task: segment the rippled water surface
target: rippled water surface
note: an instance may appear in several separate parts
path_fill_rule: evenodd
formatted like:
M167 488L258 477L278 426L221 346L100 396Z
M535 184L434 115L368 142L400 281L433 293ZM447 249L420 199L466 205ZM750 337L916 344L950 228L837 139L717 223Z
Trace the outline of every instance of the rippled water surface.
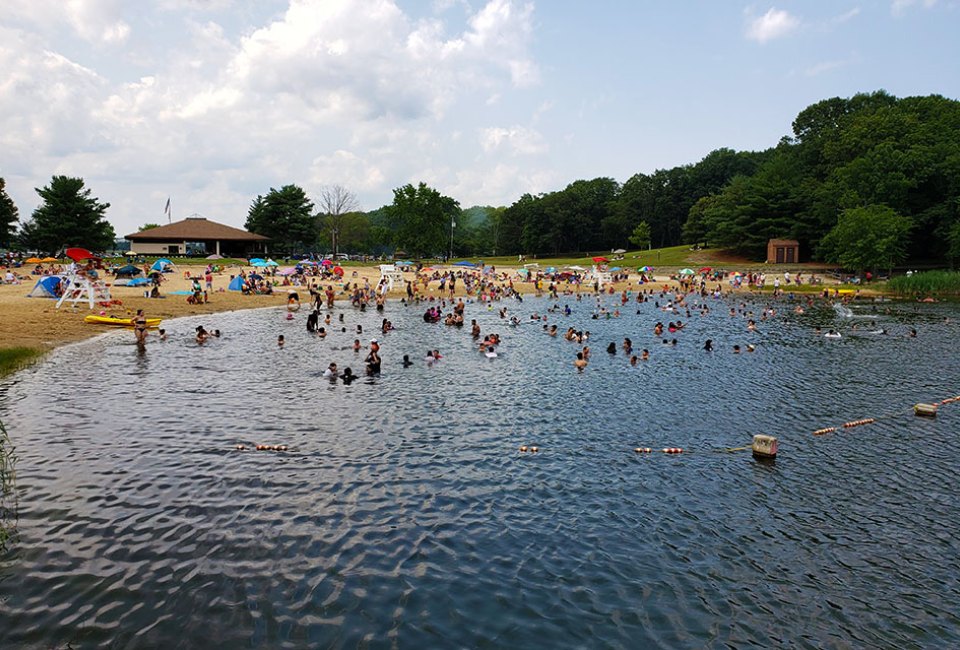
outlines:
M545 648L618 647L957 647L960 643L959 491L960 403L943 405L936 420L912 416L910 406L960 394L957 310L948 306L901 304L855 307L852 318L826 307L759 320L762 303L750 303L760 331L747 332L745 315L729 316L730 303L710 301L711 313L671 314L631 302L621 318L591 320L593 300L569 301L573 315L549 314L549 322L591 331L592 362L582 375L572 367L576 344L546 336L528 317L555 302L533 298L505 305L524 322L512 328L493 311L469 304L466 315L505 339L495 360L478 354L467 329L424 324L421 309L390 304L385 314L399 329L382 336L377 330L382 315L338 306L325 341L306 334L303 311L290 323L275 309L165 322L170 338L139 353L128 331L54 351L43 363L0 382L0 415L17 450L15 533L0 557L0 647L482 647ZM362 356L349 349L357 323L382 342L383 373L345 386L319 377L330 360L362 373ZM774 465L719 449L748 445L754 432L777 435L781 452ZM611 356L604 349L628 336L652 358L631 369L621 349ZM661 344L651 325L679 318L688 323L675 346ZM873 424L815 438L811 431L859 418L888 416ZM191 334L197 324L223 330L224 337L198 347ZM685 448L683 456L636 455L636 446ZM289 445L286 453L235 449L260 443ZM841 329L840 341L814 335L816 325ZM423 353L438 347L445 359L428 366ZM757 351L735 355L730 348L751 343ZM537 445L539 453L520 453L520 445ZM700 349L709 337L717 350Z

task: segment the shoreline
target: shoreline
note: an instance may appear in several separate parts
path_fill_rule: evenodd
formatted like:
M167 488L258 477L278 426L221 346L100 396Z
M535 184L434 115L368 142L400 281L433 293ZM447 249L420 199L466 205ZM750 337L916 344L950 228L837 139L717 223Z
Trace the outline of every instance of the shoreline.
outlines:
M142 308L146 317L168 319L262 308L284 307L287 291L292 289L301 293L301 304L306 307L310 300L304 300L305 287L277 286L273 295L246 295L226 289L231 273L237 274L242 268L232 268L215 275L210 302L202 304L188 304L184 295L169 295L173 291L187 291L193 281L184 276L184 271L201 274L204 266L180 267L175 273L167 274L161 287L162 298L148 298L143 296L143 288L111 287L111 296L123 304L107 307L96 306L92 311L85 304L76 307L64 305L58 310L54 299L26 297L40 276L29 275L18 285L0 284L0 349L23 347L39 350L38 359L51 350L64 345L89 339L116 328L86 323L83 319L90 314L129 318ZM321 285L333 284L339 287L336 303L344 302L343 284L368 281L373 288L380 279L379 267L348 267L349 274L336 283L320 281ZM655 275L643 288L674 291L680 288L679 282ZM735 288L723 281L708 281L708 287L721 284L724 293L763 295L768 292L746 287ZM639 291L634 273L625 281L613 283L614 293ZM525 297L536 293L532 282L515 280L515 289ZM426 292L421 289L419 293L438 298L449 298L449 292L439 293L436 281L431 281ZM405 298L405 287L398 287L386 295L390 301ZM819 296L823 289L837 287L833 283L822 285L817 292L805 291L797 295ZM467 297L462 282L458 282L454 297ZM877 293L862 289L859 295L865 297L873 296ZM582 293L593 294L592 286L584 285ZM513 274L517 268L505 267L503 271ZM411 280L417 276L409 274Z

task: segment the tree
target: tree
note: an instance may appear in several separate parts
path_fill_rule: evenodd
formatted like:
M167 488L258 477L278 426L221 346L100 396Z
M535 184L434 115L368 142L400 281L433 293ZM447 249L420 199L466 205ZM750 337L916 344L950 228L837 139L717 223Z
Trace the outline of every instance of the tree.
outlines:
M344 218L346 214L358 211L360 206L354 194L342 186L336 184L321 188L318 201L319 217L331 236L332 250L335 256L339 251L339 247L344 233Z
M10 247L15 233L15 225L18 221L19 212L16 206L5 190L5 179L0 178L0 247Z
M649 248L651 243L651 233L649 224L645 221L641 221L634 229L628 240L640 249Z
M889 270L906 260L912 221L908 218L900 215L888 206L873 204L864 207L848 209L841 214L837 224L821 241L821 251L825 259L857 272L882 269Z
M409 253L419 257L437 254L446 250L452 221L460 214L459 203L421 182L416 188L409 184L394 190L394 202L386 208L388 218L395 231L395 244Z
M22 243L26 248L52 254L65 247L77 246L96 251L105 250L112 247L115 240L115 233L111 224L107 222L104 215L110 204L100 203L98 198L90 196L90 189L85 189L83 179L64 176L54 176L48 186L36 189L44 203L36 209L29 220L21 226L20 237Z
M153 223L147 223L145 224L144 224L138 228L138 232L143 232L143 231L159 227L159 224Z
M314 247L317 239L317 221L313 214L314 206L302 188L295 185L286 185L277 190L272 187L266 196L258 196L251 205L245 225L248 231L273 239L272 248L288 253L302 253Z

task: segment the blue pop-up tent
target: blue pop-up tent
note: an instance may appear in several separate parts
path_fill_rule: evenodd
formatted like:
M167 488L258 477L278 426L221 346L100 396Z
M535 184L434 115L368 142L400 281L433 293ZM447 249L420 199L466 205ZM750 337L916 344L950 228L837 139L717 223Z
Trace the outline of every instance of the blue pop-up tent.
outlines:
M60 298L57 291L61 281L61 276L45 276L40 278L27 296L28 297Z
M243 286L244 282L244 278L238 275L231 280L228 286L228 290L235 291L242 291Z
M163 272L172 272L174 264L168 259L160 258L152 265L151 270Z

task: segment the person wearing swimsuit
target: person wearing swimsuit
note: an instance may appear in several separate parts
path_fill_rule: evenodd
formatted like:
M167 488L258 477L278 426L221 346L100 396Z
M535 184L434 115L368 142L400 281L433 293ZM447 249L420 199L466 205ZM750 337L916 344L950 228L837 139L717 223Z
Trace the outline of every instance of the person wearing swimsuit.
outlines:
M146 343L147 327L147 320L142 309L138 309L135 317L131 321L133 325L136 338L138 345L142 345Z

